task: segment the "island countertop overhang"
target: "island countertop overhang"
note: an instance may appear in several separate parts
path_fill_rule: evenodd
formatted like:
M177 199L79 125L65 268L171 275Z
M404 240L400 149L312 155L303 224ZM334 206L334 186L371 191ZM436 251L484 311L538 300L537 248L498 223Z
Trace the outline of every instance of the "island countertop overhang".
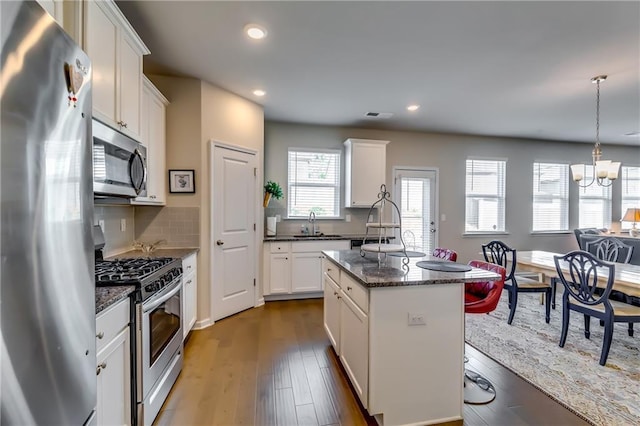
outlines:
M368 253L363 258L358 250L326 250L322 252L327 259L337 265L366 288L392 287L443 284L468 282L489 281L499 279L500 275L482 269L474 268L467 272L446 272L434 271L417 267L416 262L423 260L437 260L430 256L409 259L408 269L402 267L402 258L398 257L387 256L383 266L379 268L376 254Z

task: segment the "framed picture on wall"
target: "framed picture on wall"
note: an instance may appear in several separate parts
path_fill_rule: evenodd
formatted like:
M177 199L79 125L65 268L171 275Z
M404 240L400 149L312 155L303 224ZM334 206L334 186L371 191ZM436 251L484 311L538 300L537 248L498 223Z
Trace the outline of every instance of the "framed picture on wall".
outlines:
M169 193L195 193L195 170L169 170Z

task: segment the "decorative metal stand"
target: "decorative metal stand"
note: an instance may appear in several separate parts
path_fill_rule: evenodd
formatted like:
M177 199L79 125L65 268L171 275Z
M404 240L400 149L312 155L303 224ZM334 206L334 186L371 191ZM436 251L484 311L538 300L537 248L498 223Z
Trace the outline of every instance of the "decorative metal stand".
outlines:
M401 216L398 206L390 199L390 194L386 189L386 185L382 183L378 196L378 200L372 204L367 217L371 217L373 211L377 206L379 209L378 222L366 222L366 231L363 243L360 248L360 253L363 258L366 252L376 253L378 260L378 267L382 267L383 259L386 259L387 253L395 253L399 252L404 254L402 261L403 269L408 269L409 259L406 250L406 246L402 236ZM386 223L382 222L385 207L387 203L390 203L397 213L398 223ZM399 229L398 236L401 244L393 244L387 243L386 229ZM366 243L370 229L378 229L378 243Z

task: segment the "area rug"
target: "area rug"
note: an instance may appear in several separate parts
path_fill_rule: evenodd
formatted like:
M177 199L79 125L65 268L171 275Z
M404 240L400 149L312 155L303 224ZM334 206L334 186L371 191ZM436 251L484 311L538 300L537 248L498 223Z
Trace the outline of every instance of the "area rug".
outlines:
M539 295L520 293L518 301L518 306L512 325L507 324L508 313L506 292L495 311L486 315L466 314L465 340L469 344L512 371L593 425L640 425L640 324L636 324L635 337L628 337L626 324L616 324L610 352L605 366L599 366L599 360L603 336L603 329L596 318L591 320L591 339L584 338L584 315L572 312L567 341L564 349L558 346L561 330L562 306L558 304L556 310L552 310L550 324L544 323L544 306L540 304ZM561 294L556 299L561 303Z

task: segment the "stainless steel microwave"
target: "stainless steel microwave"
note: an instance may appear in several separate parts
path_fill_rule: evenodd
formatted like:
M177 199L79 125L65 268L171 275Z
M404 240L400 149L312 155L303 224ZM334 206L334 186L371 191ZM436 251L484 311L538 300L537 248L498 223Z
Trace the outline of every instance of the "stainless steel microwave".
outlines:
M95 196L109 197L114 196L119 197L134 198L140 196L146 196L146 147L138 142L94 119L92 127L93 135L93 187Z

